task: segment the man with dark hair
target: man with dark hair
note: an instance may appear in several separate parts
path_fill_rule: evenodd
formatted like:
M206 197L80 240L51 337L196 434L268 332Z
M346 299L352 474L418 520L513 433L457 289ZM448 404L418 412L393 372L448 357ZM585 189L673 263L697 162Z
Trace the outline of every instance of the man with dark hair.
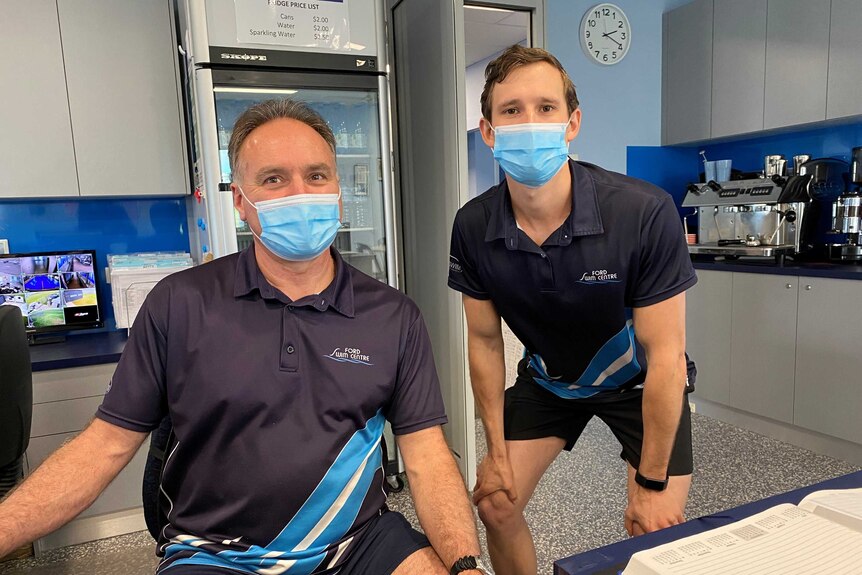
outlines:
M696 282L672 197L651 184L568 159L568 144L579 132L581 115L574 86L557 59L542 49L513 46L487 66L480 124L482 137L506 174L505 181L464 205L455 217L451 245L449 286L462 293L468 328L468 349L472 385L487 437L488 454L480 464L473 497L488 533L489 550L497 575L537 573L535 549L523 511L543 473L563 449L570 450L593 415L603 419L620 442L628 471L628 501L624 525L632 536L682 522L692 471L690 415L685 397L688 367L684 350L684 292ZM506 390L501 317L525 346L515 385Z
M332 133L324 121L306 105L288 101L268 101L255 106L239 117L230 144L234 203L256 238L247 250L166 278L153 289L137 317L124 352L95 420L77 437L51 457L0 506L0 556L63 525L88 506L129 461L152 430L169 414L175 437L165 461L160 489L167 521L159 537L160 572L179 575L282 574L475 574L479 544L466 489L440 429L446 418L427 333L418 308L406 296L348 266L331 246L339 225L339 189ZM383 427L390 421L405 464L416 509L427 537L411 528L403 516L386 508L383 469Z

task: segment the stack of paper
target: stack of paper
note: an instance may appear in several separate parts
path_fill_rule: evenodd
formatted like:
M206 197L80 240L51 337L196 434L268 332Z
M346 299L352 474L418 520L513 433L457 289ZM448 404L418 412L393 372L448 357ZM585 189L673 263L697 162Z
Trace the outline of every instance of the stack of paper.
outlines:
M767 575L862 574L862 489L817 491L807 496L798 505L782 504L734 523L634 554L623 575Z
M130 328L149 291L163 278L177 271L194 266L190 253L185 252L149 252L108 256L108 275L111 286L113 306L117 328Z

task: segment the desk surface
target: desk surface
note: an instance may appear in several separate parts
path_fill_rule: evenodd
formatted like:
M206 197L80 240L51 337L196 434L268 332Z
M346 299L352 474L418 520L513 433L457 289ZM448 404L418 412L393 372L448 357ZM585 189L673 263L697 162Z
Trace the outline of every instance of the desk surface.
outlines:
M688 521L682 524L652 533L632 538L556 561L554 567L554 575L618 575L625 567L629 559L634 553L731 523L760 512L782 503L798 504L809 493L823 489L862 488L862 470L853 473L750 503L722 512Z
M118 362L124 348L127 338L126 331L113 331L75 335L68 335L64 341L29 346L31 364L33 372Z

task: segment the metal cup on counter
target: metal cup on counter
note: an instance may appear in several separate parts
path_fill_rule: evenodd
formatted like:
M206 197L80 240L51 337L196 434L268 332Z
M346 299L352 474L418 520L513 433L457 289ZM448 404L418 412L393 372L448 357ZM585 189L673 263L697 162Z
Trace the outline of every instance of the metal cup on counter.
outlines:
M811 159L810 155L803 154L799 155L793 155L793 173L796 175L805 175L805 169L803 168L803 164Z
M766 155L764 158L764 175L767 179L774 175L781 176L785 176L786 161L783 155L777 154L775 155Z

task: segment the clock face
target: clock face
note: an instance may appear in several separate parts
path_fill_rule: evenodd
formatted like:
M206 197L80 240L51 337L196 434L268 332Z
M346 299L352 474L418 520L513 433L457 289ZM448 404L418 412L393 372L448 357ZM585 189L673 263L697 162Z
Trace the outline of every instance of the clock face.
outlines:
M589 9L585 14L580 25L580 43L585 53L593 61L602 65L612 65L621 61L628 51L631 39L631 29L628 19L620 8L611 3L601 3Z

